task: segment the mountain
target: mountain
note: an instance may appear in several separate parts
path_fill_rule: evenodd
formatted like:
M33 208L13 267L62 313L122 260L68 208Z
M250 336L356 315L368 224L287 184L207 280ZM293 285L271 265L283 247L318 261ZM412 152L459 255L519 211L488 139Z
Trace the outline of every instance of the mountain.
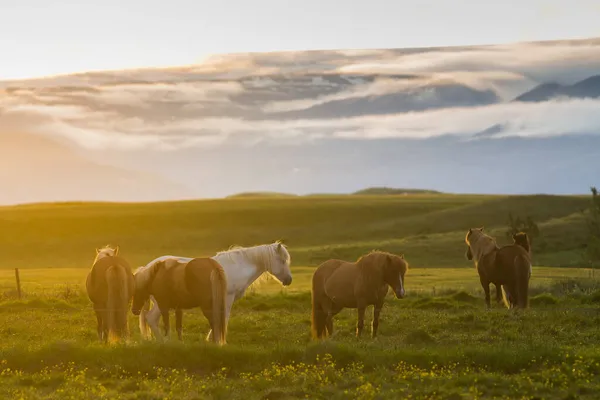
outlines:
M600 98L600 75L595 75L571 85L561 85L557 83L544 83L525 93L517 97L514 101L521 102L538 102L547 101L559 97L582 98Z
M352 117L366 115L381 115L423 111L433 109L477 106L493 104L500 101L498 95L491 90L479 90L454 82L436 82L424 84L407 90L400 90L390 93L363 93L357 92L348 94L348 98L333 98L315 101L313 105L307 105L305 109L274 113L273 117L287 119L315 118L320 119Z

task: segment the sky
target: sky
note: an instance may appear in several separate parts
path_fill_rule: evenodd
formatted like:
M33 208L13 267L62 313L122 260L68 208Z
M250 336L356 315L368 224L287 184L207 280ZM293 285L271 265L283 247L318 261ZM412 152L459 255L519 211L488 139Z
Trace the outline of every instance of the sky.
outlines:
M46 0L5 0L1 4L0 49L2 56L0 80L19 79L77 72L180 65L198 63L212 54L293 50L330 49L359 49L475 45L540 40L570 39L600 36L600 3L595 0L526 0L483 1L479 0L374 0L352 3L339 1L307 0L292 2L277 0L221 0L217 1L179 0L130 0L125 3L119 0L50 2Z
M459 193L586 193L600 174L600 83L600 3L581 0L568 2L528 0L526 7L518 1L491 2L459 1L372 1L356 5L308 0L290 5L280 1L226 2L127 2L126 10L115 1L46 4L32 0L2 2L0 32L0 187L12 188L0 194L0 204L65 200L141 201L224 196L245 191L273 191L295 193L346 193L372 186L423 188ZM527 94L532 101L518 101Z

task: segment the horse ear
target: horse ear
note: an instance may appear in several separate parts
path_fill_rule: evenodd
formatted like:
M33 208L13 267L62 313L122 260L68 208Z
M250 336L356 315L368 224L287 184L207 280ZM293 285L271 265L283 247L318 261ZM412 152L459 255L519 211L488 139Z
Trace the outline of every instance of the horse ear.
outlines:
M282 247L282 243L279 241L278 240L277 251L281 251Z
M468 234L469 232L469 234L472 233L472 228L469 228Z
M114 251L114 256L117 256L119 251L119 246L117 245Z
M482 232L484 231L484 226L482 226L482 227L478 229Z
M400 254L399 257L402 259L404 259L404 254Z
M100 251L97 247L96 249L96 253L99 254L100 252Z

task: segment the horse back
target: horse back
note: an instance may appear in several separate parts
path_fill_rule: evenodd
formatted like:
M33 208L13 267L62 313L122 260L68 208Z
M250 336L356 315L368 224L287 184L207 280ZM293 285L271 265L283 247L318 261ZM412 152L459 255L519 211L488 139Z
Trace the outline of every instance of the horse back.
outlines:
M184 276L186 263L176 263L173 265L169 265L161 264L160 270L158 269L152 282L150 292L157 302L160 308L164 308L169 309L178 307L186 293L185 281L183 277Z
M157 274L153 282L152 293L158 303L164 305L161 307L186 309L199 306L204 297L210 299L211 294L210 285L210 276L212 271L216 268L222 269L221 265L217 262L209 258L196 258L186 263L180 263L161 269Z
M127 286L129 291L129 295L133 296L135 286L132 270L130 266L125 259L119 256L107 256L96 261L89 272L86 279L86 287L90 300L94 303L104 303L107 301L108 289L107 273L110 267L115 267L124 269L127 277Z
M359 278L360 272L356 263L339 260L331 260L323 264L321 275L323 293L335 303L341 306L348 307L355 307L356 301L355 290L357 279Z
M503 247L497 250L494 264L496 273L500 278L499 279L503 281L514 281L520 269L526 269L530 271L531 267L531 258L529 252L519 245L515 244L511 244Z
M211 274L215 271L220 274L224 275L224 271L222 266L218 262L211 258L195 258L188 263L185 267L185 271L184 276L187 295L186 301L196 307L198 302L210 302L212 297L211 286Z
M517 244L511 244L501 248L497 251L497 255L496 259L498 264L503 267L515 265L514 264L517 256L523 256L527 262L531 262L531 258L529 252L521 246Z
M326 261L319 265L313 274L312 280L313 286L323 288L326 282L336 269L337 270L345 261L342 260L332 259Z

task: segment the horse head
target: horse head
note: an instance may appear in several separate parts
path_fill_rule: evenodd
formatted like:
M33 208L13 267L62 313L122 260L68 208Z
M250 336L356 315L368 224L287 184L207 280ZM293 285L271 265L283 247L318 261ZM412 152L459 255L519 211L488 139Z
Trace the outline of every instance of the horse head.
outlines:
M134 274L135 289L131 309L133 314L137 316L141 313L142 308L151 295L152 284L157 270L160 266L165 264L165 261L161 261L152 265L139 267Z
M383 283L389 285L394 291L395 297L402 299L405 295L404 280L406 271L408 270L408 264L404 258L404 255L396 255L384 252L374 251L360 258L356 263L362 271L367 280L378 287Z
M531 248L531 246L529 238L526 232L519 232L517 233L512 235L513 240L514 244L518 245L522 247L527 251L529 252Z
M496 242L493 238L489 236L484 233L484 227L479 228L470 228L467 233L465 237L465 242L467 246L465 257L470 261L474 259L479 259L483 255L489 253L492 249L497 248Z
M386 262L383 268L383 276L384 280L394 291L396 298L401 299L405 297L405 289L404 284L406 271L408 270L408 264L405 259L403 254L398 255L390 254L386 254Z
M119 246L114 247L114 248L109 245L107 245L101 248L96 248L96 260L98 260L104 257L113 256L113 257L118 255L119 250Z
M292 282L292 275L290 266L291 264L291 257L285 245L278 241L274 243L275 248L274 250L274 254L271 259L270 266L270 273L274 276L281 282L283 286L289 286Z

